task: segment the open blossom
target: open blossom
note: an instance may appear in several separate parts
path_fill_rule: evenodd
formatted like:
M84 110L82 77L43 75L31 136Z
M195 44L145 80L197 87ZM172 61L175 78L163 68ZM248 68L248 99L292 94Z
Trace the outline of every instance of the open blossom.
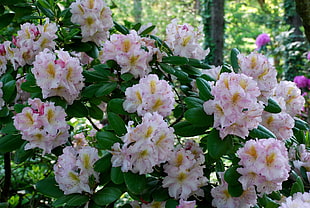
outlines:
M152 59L155 54L160 57L161 57L159 50L155 47L154 40L147 38L142 38L138 35L136 31L131 30L129 34L125 35L121 34L115 34L111 35L110 40L105 42L101 53L99 57L102 63L103 63L109 60L114 60L120 65L121 69L121 74L126 73L131 73L135 78L139 77L141 78L150 73L151 69L149 63Z
M310 151L307 149L306 148L305 144L300 144L298 147L298 148L291 147L290 152L290 160L293 161L293 165L296 172L300 174L300 168L303 167L305 168L308 181L310 181ZM297 148L297 152L296 150Z
M43 150L43 154L47 153L51 153L51 150L56 147L66 143L68 139L69 135L68 131L70 126L65 121L66 114L63 108L59 106L55 106L53 102L42 102L40 99L37 98L33 99L29 99L28 103L32 106L23 108L22 112L15 115L14 120L14 124L16 129L20 130L22 135L22 139L30 142L26 144L25 149L32 149L37 147Z
M128 112L131 113L137 112L141 116L145 115L148 112L156 112L163 116L167 116L171 114L173 108L175 103L174 94L171 87L166 80L159 80L157 75L151 74L144 78L140 79L139 83L127 88L125 92L126 98L123 104L124 109Z
M79 96L80 91L84 85L83 81L84 79L82 73L83 69L80 64L79 58L71 57L68 52L61 50L56 50L55 53L52 52L47 49L37 55L33 64L32 72L36 79L37 85L42 89L43 97L44 98L55 96L59 96L64 98L71 105L75 99Z
M257 97L261 94L255 81L250 77L243 74L227 73L222 73L219 79L214 86L212 86L211 92L215 99L207 101L203 104L205 113L209 115L214 114L214 123L213 127L220 130L220 136L222 139L229 134L232 134L244 138L249 135L249 130L256 128L261 121L261 116L264 108L262 103L257 101Z
M0 44L0 76L6 72L7 66L6 67L7 63L7 58L6 54L7 54L5 47L5 45L4 44Z
M234 197L229 194L227 182L224 179L224 173L219 173L220 175L221 180L221 184L211 189L211 194L213 198L212 202L212 206L219 208L249 208L253 206L257 203L257 197L254 186L249 186L248 188L244 189L242 195L238 197Z
M282 202L279 208L297 208L302 207L306 208L310 207L310 193L308 192L303 193L299 192L297 193L296 193L292 196L287 197L284 202Z
M92 189L89 185L89 180L92 175L97 183L99 180L99 173L95 172L93 168L95 163L99 158L97 149L89 146L84 146L79 149L75 149L71 146L63 149L63 154L58 157L58 161L54 166L55 175L55 179L58 184L60 189L64 191L64 194L80 193L84 192L93 193Z
M2 88L3 86L3 82L0 81L0 111L5 104L5 101L3 99L3 92Z
M267 194L271 193L274 191L281 190L282 186L282 182L288 179L290 169L288 157L288 153L284 144L282 141L271 138L268 139L252 140L247 141L244 146L237 151L237 154L240 159L239 163L242 167L236 170L242 175L239 180L244 190L251 186L255 185L257 187L257 191L262 194L266 193Z
M110 9L103 0L77 0L71 4L70 7L72 15L71 19L72 23L78 24L81 26L82 38L82 42L86 42L91 41L95 42L100 47L106 39L107 40L109 34L109 30L113 27L112 13Z
M308 87L308 83L309 81L307 80L310 80L306 77L302 75L303 76L298 76L294 77L294 83L296 83L297 87L300 88L304 88Z
M270 42L270 38L268 34L264 33L263 33L259 35L258 35L256 39L257 50L258 49L259 49L263 46Z
M182 199L180 199L179 204L176 208L195 208L196 204L196 201L186 201Z
M305 99L304 98L301 94L301 90L297 87L295 83L290 81L280 81L280 82L275 89L274 94L275 98L281 97L284 99L285 103L285 111L293 117L298 114L300 114L303 107L305 103Z
M28 23L21 24L21 30L18 31L16 37L13 37L13 42L5 42L5 48L7 52L7 59L11 61L15 69L19 66L23 66L27 64L31 65L35 59L35 56L40 52L47 48L48 49L54 49L56 44L54 40L57 38L56 31L57 33L57 27L55 23L50 23L48 18L46 19L44 25L36 25ZM12 44L15 46L13 47L9 46Z
M121 148L120 143L115 143L112 147L112 167L118 167L120 166L123 172L131 171L135 173L144 174L153 172L153 167L162 163L166 162L169 158L172 152L174 143L174 130L164 121L162 116L155 112L154 114L146 113L142 119L142 123L134 127L129 126L133 123L130 122L127 130L127 134L122 137L124 143Z
M199 194L203 195L203 191L202 193L199 188L207 184L207 179L204 175L203 171L204 165L204 158L202 149L198 145L198 144L192 141L188 141L190 142L183 147L185 148L179 147L171 154L167 164L164 165L164 170L167 174L163 181L163 187L168 189L169 195L177 199L181 199L185 200L193 194Z
M273 89L277 86L277 72L276 70L271 64L265 56L256 52L253 52L247 56L240 54L238 56L238 62L240 67L240 71L244 74L248 76L254 78L252 79L256 81L259 88L261 92L260 100L264 101L266 103L269 97L272 96Z
M192 26L188 24L178 25L178 21L179 20L175 19L167 26L166 31L166 43L172 51L174 56L181 56L189 58L193 58L201 60L205 58L208 54L209 53L209 49L205 51L199 43L198 40L202 38L202 28L200 27L199 26L198 31L195 31L193 26Z

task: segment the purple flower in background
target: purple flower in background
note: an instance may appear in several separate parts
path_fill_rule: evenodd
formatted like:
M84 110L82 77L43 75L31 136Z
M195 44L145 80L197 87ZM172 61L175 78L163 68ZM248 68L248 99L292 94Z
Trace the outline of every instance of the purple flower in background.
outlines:
M268 34L264 33L263 33L259 35L258 35L256 39L257 50L258 49L259 49L263 46L270 42L270 38Z
M308 82L310 84L309 80L310 82L310 80L306 77L302 75L303 76L296 76L294 79L295 84L296 82L297 87L302 88L304 88L308 86Z
M307 55L307 59L310 60L310 50Z

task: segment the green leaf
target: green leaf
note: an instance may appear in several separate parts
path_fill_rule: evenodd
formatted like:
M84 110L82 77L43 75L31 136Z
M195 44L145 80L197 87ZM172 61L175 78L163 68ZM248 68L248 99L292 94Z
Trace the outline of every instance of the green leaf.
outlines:
M69 117L75 117L80 118L88 116L88 110L82 102L78 100L75 100L72 105L67 106L66 112Z
M203 105L205 101L202 100L198 98L194 97L187 97L184 99L185 105L186 103L187 108L194 108L199 107L199 108L203 107Z
M110 94L115 88L116 90L117 84L116 82L108 82L106 83L102 83L100 88L98 89L97 90L95 94L96 97L99 97Z
M14 162L17 164L19 164L23 162L29 158L34 155L35 151L34 149L25 150L24 148L27 143L28 142L24 142L24 144L15 152L14 157Z
M115 98L113 99L108 102L107 111L109 112L113 112L119 114L125 115L129 115L129 113L125 111L123 107L124 99L119 98Z
M0 110L0 117L3 117L1 118L6 117L10 114L10 113L9 109L7 109L9 108L5 106L1 108L3 109Z
M231 167L225 171L224 175L224 179L228 184L233 185L239 185L239 183L238 179L240 178L241 174L237 172L237 170L238 166L233 166Z
M271 98L268 99L268 105L263 109L266 111L272 113L280 113L282 109L281 108L275 100Z
M201 74L203 75L199 76L207 81L216 81L216 79L215 79L210 76L206 74Z
M187 73L181 70L177 69L175 70L173 75L175 76L180 80L186 81L189 82L190 80Z
M126 35L130 33L129 31L125 26L121 25L114 21L114 26L116 30L125 35Z
M97 140L96 147L103 150L110 150L112 145L115 143L122 143L122 140L117 137L112 133L107 131L100 131L96 133L96 138Z
M165 201L169 199L170 197L168 191L168 189L160 187L159 187L152 193L152 197L154 201Z
M189 62L188 58L184 57L176 56L171 56L167 57L163 57L162 62L165 63L169 63L175 65L183 65L188 63Z
M127 81L129 81L133 79L134 78L133 74L129 73L123 73L125 74L121 74L121 76L120 76L122 80Z
M124 183L124 178L122 170L121 172L121 167L112 167L111 172L111 178L112 182L116 184L120 184Z
M27 92L33 93L37 93L41 92L41 88L36 85L36 81L34 75L30 73L29 72L26 76L26 82L23 82L21 85L21 89Z
M88 111L90 116L91 117L95 119L100 120L103 118L103 111L97 106L93 104L91 104L91 107L88 107Z
M131 172L125 172L124 175L125 183L129 191L133 193L134 194L139 194L143 193L143 191L146 187L146 181L147 183L146 176L144 175L135 174Z
M308 130L310 129L309 124L305 121L296 117L294 118L295 122L295 126L293 126L301 130Z
M101 206L104 206L110 204L115 201L119 199L122 194L122 191L117 188L113 187L106 187L104 188L93 195L92 199L93 199L95 203Z
M17 113L21 113L24 107L26 107L26 105L17 103L17 104L14 105L14 111Z
M192 108L186 111L184 115L185 119L191 123L196 126L207 127L211 127L213 124L213 116L209 115L206 114L202 107L195 107L197 108Z
M93 84L91 85L90 85L83 89L82 93L81 93L83 97L90 98L94 97L99 88L103 85L99 84Z
M261 125L259 125L258 128L250 130L249 135L250 137L255 138L262 139L267 138L265 139L270 138L276 138L276 136L269 130L265 127Z
M127 130L124 122L121 117L116 114L112 112L108 112L108 121L111 126L118 136L121 136L127 133Z
M56 182L54 177L48 177L50 178L46 178L36 183L35 188L36 186L36 190L37 190L41 193L47 196L55 198L58 198L64 195L62 191L59 188Z
M95 43L91 42L90 41L91 49L87 51L85 51L87 55L95 59L98 58L99 54L99 50Z
M198 59L188 58L189 62L188 60L188 65L192 65L191 66L203 69L210 69L211 67L210 65L206 64L199 60Z
M202 127L196 126L192 124L188 121L183 121L174 125L173 127L175 131L175 134L181 136L188 137L200 135L205 133L205 131L209 128L205 127Z
M10 102L14 101L14 100L16 96L16 82L15 80L11 80L11 81L5 83L3 87L2 86L3 95L3 99L4 99L6 103L10 103Z
M226 154L231 150L233 146L233 142L231 137L229 136L228 136L223 139L221 139L219 135L219 131L215 129L211 129L213 130L206 136L207 138L207 148L209 153L212 158L217 159Z
M196 81L197 88L199 89L199 96L201 99L206 101L210 99L213 99L213 95L211 93L211 88L209 84L205 79L201 78L197 78Z
M108 75L110 74L109 71L106 69L99 69L101 70L96 70L92 71L86 70L83 71L83 75L85 79L85 82L89 82L90 83L104 81L109 81L109 79ZM108 72L109 73L106 73L104 72Z
M198 69L189 65L183 65L181 66L180 66L183 72L185 72L190 75L196 76L200 76L202 74L201 70Z
M51 8L51 6L48 1L44 0L38 0L38 3L43 7L47 9Z
M50 6L49 8L45 8L41 3L43 2L38 1L36 4L38 8L39 8L42 13L52 20L53 20L55 16L54 12L50 9L49 10Z
M242 185L238 180L237 183L234 185L228 184L228 190L229 194L233 197L239 197L241 196L243 192Z
M293 175L296 182L293 183L290 193L291 196L296 193L300 192L303 193L305 192L304 187L303 181L302 180L300 176L294 171L292 171L292 175Z
M174 74L175 73L175 69L170 65L163 63L159 63L160 66L162 70L168 73L169 74Z
M13 13L8 13L0 15L0 20L1 18L0 25L0 29L7 27L12 21L14 18L15 14Z
M154 30L156 26L154 25L151 26L147 28L143 31L140 33L140 36L148 35L150 33Z
M0 138L0 153L3 153L10 152L16 149L20 148L20 147L24 142L25 141L21 139L21 135L17 134L12 134L14 135L7 135Z
M166 201L165 208L176 208L179 204L179 202L173 199L169 199Z
M69 194L71 195L66 195L59 198L53 203L53 206L57 207L64 206L81 206L88 202L89 201L89 197L85 195L79 194Z
M112 167L111 160L112 156L110 153L103 156L103 157L96 161L95 165L94 166L94 170L97 172L106 172Z
M240 68L238 63L238 59L237 57L239 53L240 55L240 51L236 48L233 48L231 51L230 57L231 65L234 71L234 72L238 73L239 72L239 68Z

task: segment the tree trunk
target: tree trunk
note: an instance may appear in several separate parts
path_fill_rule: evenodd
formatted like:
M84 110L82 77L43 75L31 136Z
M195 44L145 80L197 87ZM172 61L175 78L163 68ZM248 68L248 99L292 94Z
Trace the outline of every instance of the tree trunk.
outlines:
M142 0L134 0L133 14L135 22L136 23L137 23L141 22L142 18Z
M309 42L310 42L310 1L308 0L295 0L296 4L296 9L298 13L302 19L303 27L304 27L306 36Z

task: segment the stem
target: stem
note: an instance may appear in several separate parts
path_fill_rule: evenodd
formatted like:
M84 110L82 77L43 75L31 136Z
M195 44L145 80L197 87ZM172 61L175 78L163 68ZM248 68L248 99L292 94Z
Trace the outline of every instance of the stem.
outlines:
M92 118L86 117L93 127L98 131L100 131L100 130L91 119Z
M11 173L12 175L11 166L11 154L12 153L8 152L4 154L4 168L5 172L4 185L2 192L1 199L1 201L7 201L9 196L9 191L11 184Z

